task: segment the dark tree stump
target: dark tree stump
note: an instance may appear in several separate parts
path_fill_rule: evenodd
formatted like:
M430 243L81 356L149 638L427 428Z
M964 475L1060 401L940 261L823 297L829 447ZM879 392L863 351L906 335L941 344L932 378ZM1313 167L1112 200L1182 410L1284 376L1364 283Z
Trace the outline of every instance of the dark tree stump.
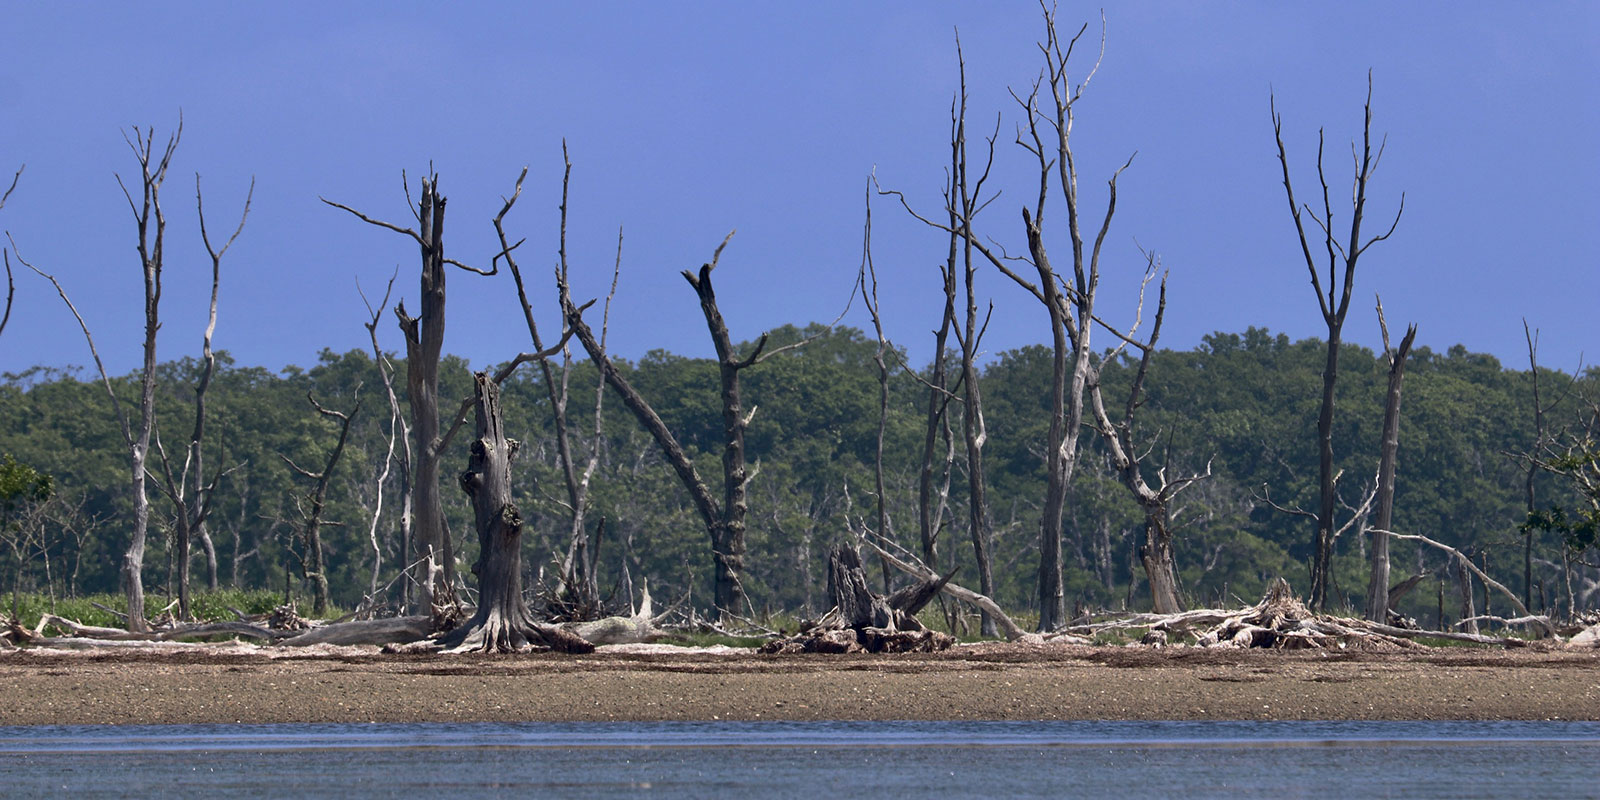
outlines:
M471 498L480 545L480 556L472 570L479 582L479 601L475 614L467 623L445 635L439 642L445 649L460 652L517 652L533 646L543 646L569 653L589 653L595 649L591 643L558 627L536 623L522 596L522 563L520 547L522 520L512 499L510 466L519 444L505 436L499 398L499 386L487 372L475 373L476 421L468 469L459 476L460 486Z
M939 593L951 576L921 580L886 596L875 595L870 588L858 553L851 547L839 544L830 552L828 570L828 591L834 607L819 620L792 637L767 643L761 649L762 653L936 652L954 645L954 638L944 633L927 630L914 615Z

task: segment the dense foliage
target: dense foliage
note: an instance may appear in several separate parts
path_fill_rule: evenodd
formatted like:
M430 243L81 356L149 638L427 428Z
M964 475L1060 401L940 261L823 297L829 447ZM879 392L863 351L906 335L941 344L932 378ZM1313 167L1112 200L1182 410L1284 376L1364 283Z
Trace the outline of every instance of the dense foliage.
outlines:
M1211 604L1253 600L1275 575L1305 581L1311 521L1270 507L1315 507L1315 426L1324 344L1254 329L1208 336L1198 349L1157 353L1140 422L1151 470L1214 473L1180 496L1174 506L1180 578L1188 603ZM243 367L223 356L208 398L212 416L207 462L225 468L211 522L221 587L302 591L297 556L305 484L282 461L320 465L337 432L305 402L308 391L328 408L350 409L359 385L364 402L331 487L323 538L334 602L355 608L378 582L380 597L393 600L401 565L398 485L391 469L374 541L369 535L389 445L390 418L371 354L325 352L311 369ZM1529 374L1458 346L1441 353L1419 347L1406 374L1395 526L1466 550L1513 590L1523 592L1523 545L1532 537L1534 607L1591 607L1595 588L1592 541L1553 524L1529 524L1525 483L1534 441ZM753 477L746 586L757 611L817 611L824 591L823 561L829 544L875 522L874 469L879 407L874 342L855 329L773 331L777 345L820 332L821 337L745 372L746 406L758 406L747 440ZM73 369L36 368L0 382L0 452L54 479L54 498L36 522L36 544L18 578L26 587L65 596L116 591L118 560L131 529L126 456L102 386ZM632 417L607 394L590 521L606 518L598 556L603 588L647 577L657 599L708 598L709 546L689 499ZM997 600L1023 611L1033 603L1051 357L1042 346L1002 353L984 368ZM1080 607L1147 607L1137 553L1144 518L1105 463L1096 433L1087 430L1064 524L1067 597ZM557 465L548 398L539 369L525 366L505 384L508 432L522 441L516 489L527 527L528 586L537 586L566 550L569 520ZM654 351L624 369L710 476L719 474L721 423L714 363ZM1376 473L1385 366L1372 351L1345 346L1335 437L1344 501L1357 505ZM928 390L903 370L893 375L883 462L892 537L916 551L916 487ZM169 454L179 459L200 365L187 358L160 368L159 415ZM585 359L570 363L570 425L580 458L593 444L596 374ZM1335 605L1359 605L1366 581L1363 534L1352 526L1336 543ZM942 570L969 561L963 475L956 473L939 546ZM170 549L160 536L172 507L153 493L152 539L145 580L157 594L172 583ZM1544 373L1546 388L1577 385L1546 418L1557 428L1577 418L1581 399L1600 392L1600 370L1578 376ZM1578 483L1541 471L1534 482L1540 519L1586 503ZM476 556L466 498L446 481L447 514L464 573ZM1399 541L1393 545L1396 577L1442 570L1442 554ZM1403 610L1432 622L1443 585L1431 581L1407 597ZM466 364L447 358L441 369L443 398L471 394ZM1133 365L1119 361L1104 367L1108 397L1117 396ZM444 463L465 466L465 445L458 436ZM202 553L196 548L195 583L207 580ZM115 382L127 397L136 391L136 376Z

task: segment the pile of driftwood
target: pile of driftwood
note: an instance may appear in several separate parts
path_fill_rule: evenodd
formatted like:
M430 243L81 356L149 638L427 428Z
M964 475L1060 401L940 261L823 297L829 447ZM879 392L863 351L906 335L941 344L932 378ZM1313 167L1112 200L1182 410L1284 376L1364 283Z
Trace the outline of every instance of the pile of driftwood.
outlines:
M1421 647L1417 639L1449 640L1511 648L1528 646L1529 639L1452 631L1431 631L1311 612L1294 594L1288 583L1281 578L1273 580L1259 604L1240 610L1202 609L1167 615L1137 614L1069 629L1074 633L1089 635L1114 630L1147 629L1140 643L1157 646L1172 644L1235 648L1395 650ZM1592 628L1573 637L1568 646L1591 646L1590 641L1600 641L1600 629ZM1539 628L1552 630L1546 619Z
M240 614L237 621L159 624L144 632L80 624L53 614L44 614L34 630L13 619L0 626L0 645L24 645L63 647L124 646L221 637L250 640L265 645L296 647L315 645L387 645L400 652L430 652L442 649L439 641L447 632L435 631L435 620L429 616L410 616L326 622L303 619L292 606L284 605L267 614L252 617ZM601 644L624 644L649 642L663 635L646 586L638 611L631 615L546 626L558 640L574 643L561 650L586 652Z
M5 643L65 647L87 647L111 643L169 642L216 637L253 640L265 644L296 646L319 644L380 644L398 641L412 641L426 638L430 632L428 617L404 617L323 624L301 618L292 606L284 605L267 614L251 617L238 613L239 620L186 623L169 622L152 626L150 630L141 632L87 625L52 614L43 614L36 629L31 630L12 619L0 637Z
M926 576L887 596L875 595L869 587L858 552L849 546L838 545L830 553L828 572L828 591L834 607L817 621L806 624L796 635L771 641L760 647L760 652L769 654L870 652L877 653L935 652L949 648L956 641L950 635L927 629L914 616L947 585L950 577Z

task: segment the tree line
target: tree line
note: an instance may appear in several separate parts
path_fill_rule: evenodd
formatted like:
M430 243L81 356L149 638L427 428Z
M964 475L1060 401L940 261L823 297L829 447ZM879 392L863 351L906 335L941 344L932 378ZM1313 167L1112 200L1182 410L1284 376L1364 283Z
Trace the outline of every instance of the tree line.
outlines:
M1159 350L1152 361L1145 406L1154 461L1173 472L1213 469L1173 509L1172 529L1181 596L1191 605L1231 604L1257 596L1273 576L1307 579L1311 554L1304 520L1268 506L1305 507L1317 499L1317 453L1313 430L1325 343L1255 329L1210 335L1194 351ZM856 329L812 327L773 330L779 345L821 335L750 373L745 391L759 410L749 426L751 508L744 587L757 611L822 611L827 548L875 521L876 341ZM1460 549L1540 609L1593 608L1600 582L1592 546L1551 528L1531 528L1533 584L1523 582L1526 460L1536 436L1531 406L1532 373L1456 346L1440 353L1422 345L1412 355L1392 529L1422 533ZM286 579L306 598L304 519L313 485L284 462L321 465L338 440L339 425L306 403L308 392L326 407L347 408L378 379L372 354L326 352L310 369L241 367L220 351L212 389L217 458L239 465L218 482L210 524L216 563L196 552L197 584L281 589ZM0 384L0 452L55 478L55 500L45 515L42 547L24 554L23 585L62 594L117 591L119 552L132 530L117 430L101 389L78 371L35 367ZM695 511L653 443L624 408L603 405L591 518L606 521L594 553L603 590L647 578L659 598L691 595L709 608L712 566ZM988 498L994 515L995 599L1010 609L1033 606L1042 457L1052 366L1048 347L1035 346L1002 353L982 368L991 451ZM372 593L375 558L382 597L397 604L396 569L406 563L393 472L380 483L394 421L380 403L363 403L326 491L323 538L329 593L336 604L351 609ZM1075 608L1148 608L1148 579L1138 559L1145 517L1121 482L1102 442L1086 436L1063 515L1064 593ZM525 552L530 586L555 581L571 541L545 377L531 370L506 380L503 397L509 435L522 441L514 487L529 528ZM702 470L717 470L722 432L713 361L657 352L618 368L652 403ZM1339 390L1342 504L1358 506L1375 481L1387 371L1382 355L1349 345ZM889 538L919 552L915 513L926 369L892 374L884 450ZM935 538L938 568L973 572L958 451ZM1363 608L1370 536L1352 528L1334 541L1333 607ZM183 419L204 364L190 358L159 364L157 402L159 418ZM1446 579L1450 619L1459 616L1454 571L1443 553L1410 542L1394 543L1396 572ZM174 511L156 512L146 582L175 591ZM1537 509L1582 509L1583 498L1564 476L1538 470L1535 475ZM592 390L570 408L573 429L593 432L593 365L573 363L568 385ZM1548 416L1555 430L1578 419L1580 393L1600 391L1600 374L1591 368ZM441 360L441 395L470 397L471 372L461 359ZM443 492L447 526L459 542L473 528L465 494ZM1435 593L1413 590L1398 607L1411 616L1433 619ZM1125 358L1107 365L1104 381L1125 386L1137 365ZM467 463L467 446L457 441L441 458L454 471ZM378 549L369 538L379 488L390 493L378 521ZM1559 391L1575 378L1541 368L1541 381ZM136 394L137 375L113 379L118 392Z

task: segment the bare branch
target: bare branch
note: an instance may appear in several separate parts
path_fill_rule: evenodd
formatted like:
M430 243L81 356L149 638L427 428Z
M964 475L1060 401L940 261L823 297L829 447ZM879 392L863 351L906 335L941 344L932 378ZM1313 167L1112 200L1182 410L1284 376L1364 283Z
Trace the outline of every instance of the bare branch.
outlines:
M1318 519L1316 514L1297 507L1285 507L1279 505L1270 498L1270 488L1267 484L1263 484L1262 489L1262 493L1256 496L1256 498L1266 503L1271 508L1282 513L1309 518L1314 520Z
M414 230L370 217L351 207L319 196L320 200L326 204L346 211L367 223L409 236L420 245L424 244L422 236Z
M11 183L4 193L0 195L0 209L3 209L6 202L16 187L21 175L25 169L25 163L16 172Z
M91 334L83 318L70 299L57 279L52 275L42 271L23 258L19 251L17 261L42 277L50 281L79 324L89 346L103 385L111 400L126 445L132 447L135 443L129 421L121 405L120 400L112 386ZM14 251L18 247L7 231L7 237Z
M1382 529L1371 529L1370 532L1381 534L1400 539L1419 541L1444 551L1459 559L1460 563L1486 584L1507 597L1518 612L1525 617L1534 617L1514 592L1492 578L1480 569L1458 549L1419 534L1404 534ZM1536 618L1544 621L1539 625L1548 633L1553 633L1547 618Z

